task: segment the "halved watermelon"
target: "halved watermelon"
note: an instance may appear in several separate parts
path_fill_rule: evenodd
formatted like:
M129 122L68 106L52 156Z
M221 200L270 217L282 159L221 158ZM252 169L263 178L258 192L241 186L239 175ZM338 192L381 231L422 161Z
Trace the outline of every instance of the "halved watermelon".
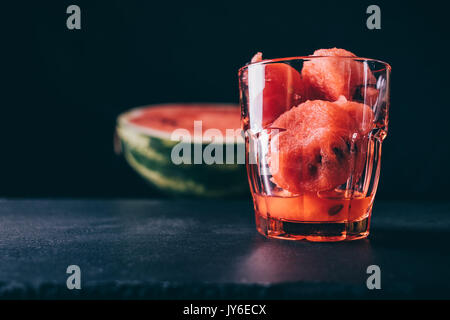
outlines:
M240 127L240 109L237 105L214 104L168 104L149 106L135 109L118 116L117 132L125 158L132 168L147 181L161 190L180 195L192 195L210 197L236 196L248 193L248 187L245 168L244 164L238 164L237 152L244 149L244 142L238 131ZM224 164L194 164L194 152L203 153L208 146L214 146L223 150L223 158ZM191 149L192 160L191 164L174 164L171 157L173 148L183 140L184 147ZM215 129L226 138L212 142L210 138L204 137L209 129ZM233 164L226 164L226 153L231 147L234 151ZM202 131L194 132L194 121L202 121ZM175 141L171 139L172 132L178 129L184 129L185 135L182 130ZM235 135L226 137L227 129L234 130Z

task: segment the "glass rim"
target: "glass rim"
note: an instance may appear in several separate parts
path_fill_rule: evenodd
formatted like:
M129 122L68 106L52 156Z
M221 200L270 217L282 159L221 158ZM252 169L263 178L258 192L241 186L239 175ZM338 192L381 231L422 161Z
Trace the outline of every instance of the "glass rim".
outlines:
M261 61L247 63L244 67L239 68L238 72L240 73L248 68L248 67L256 65L263 65L267 64L284 62L300 60L312 60L322 58L343 59L347 59L364 62L364 61L369 62L373 62L378 63L384 66L384 68L390 72L392 68L390 64L381 60L369 58L362 57L346 56L294 56L292 57L279 58L271 59L264 59ZM384 69L382 69L375 71L380 71Z

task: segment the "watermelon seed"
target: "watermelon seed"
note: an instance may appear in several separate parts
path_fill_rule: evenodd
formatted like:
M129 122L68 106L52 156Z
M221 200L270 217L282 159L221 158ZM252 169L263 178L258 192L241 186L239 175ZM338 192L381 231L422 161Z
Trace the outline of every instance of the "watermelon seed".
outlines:
M342 150L336 147L335 147L332 149L335 154L339 159L343 159L344 158L344 154Z
M321 163L322 161L322 155L319 153L316 157L316 161L317 163Z
M333 216L337 214L342 210L343 206L344 205L340 204L332 207L328 210L328 214L331 216Z
M311 176L315 176L317 173L317 167L314 165L310 163L308 165L308 170Z
M347 139L345 142L349 152L350 152L351 148L351 145L349 141Z

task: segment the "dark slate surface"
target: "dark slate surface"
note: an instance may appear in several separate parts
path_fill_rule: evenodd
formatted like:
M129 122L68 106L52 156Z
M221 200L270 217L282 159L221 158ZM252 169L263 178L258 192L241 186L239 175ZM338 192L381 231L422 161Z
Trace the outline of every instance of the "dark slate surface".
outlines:
M252 207L249 202L216 201L134 200L103 201L99 200L0 200L0 298L88 298L164 299L203 298L266 298L270 299L289 298L450 298L450 254L450 203L413 203L376 201L373 215L371 236L366 240L337 243L315 243L268 240L259 235L254 228ZM82 273L82 289L69 291L66 287L66 267L72 264L80 265ZM380 265L382 275L382 289L369 291L366 286L366 267L372 264Z

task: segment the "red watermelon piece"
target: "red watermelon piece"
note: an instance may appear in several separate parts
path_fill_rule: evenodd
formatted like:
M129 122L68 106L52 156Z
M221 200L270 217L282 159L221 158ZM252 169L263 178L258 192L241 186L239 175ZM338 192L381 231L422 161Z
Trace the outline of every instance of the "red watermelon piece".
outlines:
M262 60L262 52L258 52L252 57L251 62L251 63L255 63L263 61Z
M333 102L319 100L307 101L291 109L283 114L272 124L272 128L279 128L280 132L272 136L269 155L269 164L274 182L282 188L292 193L316 192L332 189L346 182L353 170L356 175L361 175L364 167L367 149L367 134L370 130L373 119L373 113L371 109L363 104L347 101L344 96L339 101Z
M305 62L302 71L302 75L305 85L308 89L307 95L309 99L321 99L331 101L335 101L342 95L348 99L352 99L357 89L363 85L371 84L375 83L375 78L369 69L365 72L363 63L352 59L357 56L353 53L344 49L334 48L330 49L320 49L315 51L312 56L318 57ZM342 57L349 57L347 59Z
M272 127L283 129L280 133L276 134L271 141L269 165L271 169L274 182L282 188L294 193L299 193L311 191L327 190L344 183L347 179L350 168L350 132L349 128L353 122L350 116L337 105L326 101L317 100L308 101L293 108L282 115L273 123Z
M340 96L334 103L346 111L350 115L354 122L354 126L351 128L355 128L357 132L361 135L365 135L371 130L373 125L374 115L372 109L368 106L364 104L347 100L344 96Z
M334 103L336 104L347 112L354 121L352 140L353 140L354 168L355 178L359 178L361 176L366 160L369 139L368 134L373 128L374 114L371 108L364 104L346 100L344 96L342 96Z
M285 63L269 63L261 66L264 67L264 88L262 92L263 103L262 126L266 127L271 124L274 120L284 112L304 101L304 88L300 73L296 69ZM262 53L258 52L251 60L252 63L262 62Z
M365 104L371 106L375 105L376 102L378 98L379 92L379 90L374 87L365 87L360 90L361 94L361 100L363 100Z

